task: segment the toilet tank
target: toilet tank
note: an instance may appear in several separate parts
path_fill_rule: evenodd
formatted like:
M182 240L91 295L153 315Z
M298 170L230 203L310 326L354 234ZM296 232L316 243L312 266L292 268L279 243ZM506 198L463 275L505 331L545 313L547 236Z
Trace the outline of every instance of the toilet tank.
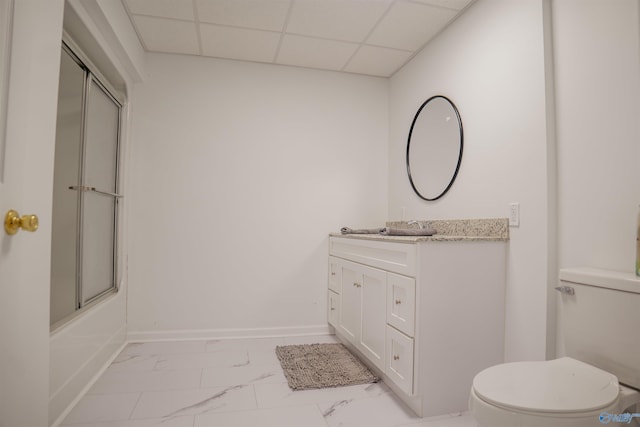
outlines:
M600 368L617 376L620 383L640 390L640 278L631 273L585 268L565 269L560 271L560 287L567 287L558 293L558 355L572 357Z

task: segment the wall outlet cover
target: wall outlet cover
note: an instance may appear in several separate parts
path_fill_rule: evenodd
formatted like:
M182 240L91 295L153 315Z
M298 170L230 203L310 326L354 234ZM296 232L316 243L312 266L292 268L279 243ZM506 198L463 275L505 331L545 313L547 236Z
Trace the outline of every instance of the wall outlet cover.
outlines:
M515 202L516 203L510 203L509 206L509 226L514 227L518 227L520 224L520 208L519 203Z

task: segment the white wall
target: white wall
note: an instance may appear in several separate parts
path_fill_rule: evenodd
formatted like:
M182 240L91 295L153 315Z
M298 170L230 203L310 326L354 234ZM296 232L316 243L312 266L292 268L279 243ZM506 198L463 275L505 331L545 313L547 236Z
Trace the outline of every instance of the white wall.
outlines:
M547 272L549 268L547 231L549 226L548 179L547 99L546 95L543 8L543 0L479 0L390 80L389 219L401 219L403 207L406 219L438 219L507 217L509 202L519 202L521 209L520 227L510 229L506 299L506 325L505 360L544 359L546 350ZM424 202L413 193L406 174L405 155L408 132L416 111L427 98L437 94L448 96L460 110L464 129L464 152L460 171L456 181L448 193L437 202Z
M557 110L558 178L558 264L560 268L584 266L630 272L634 269L636 250L636 217L640 200L640 68L640 8L638 0L621 0L614 2L602 0L569 1L553 2L553 23ZM562 324L558 324L558 339L562 337ZM564 348L558 342L558 349Z
M128 324L131 339L195 336L188 330L197 330L198 336L219 336L326 331L327 235L343 226L379 226L386 220L387 190L388 83L385 79L270 65L172 55L149 54L145 82L136 87L133 103L135 111L133 136L131 189Z
M635 264L636 218L640 201L640 49L639 1L635 0L564 0L553 3L553 26L555 55L558 128L559 194L559 267L587 266L631 272Z

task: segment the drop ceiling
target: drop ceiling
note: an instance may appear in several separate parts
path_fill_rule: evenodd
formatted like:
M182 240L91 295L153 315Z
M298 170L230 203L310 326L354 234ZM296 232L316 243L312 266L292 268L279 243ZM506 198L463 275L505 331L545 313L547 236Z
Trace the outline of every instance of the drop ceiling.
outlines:
M414 56L437 34L458 16L473 0L122 0L145 51L182 54L304 67L386 77L391 76Z

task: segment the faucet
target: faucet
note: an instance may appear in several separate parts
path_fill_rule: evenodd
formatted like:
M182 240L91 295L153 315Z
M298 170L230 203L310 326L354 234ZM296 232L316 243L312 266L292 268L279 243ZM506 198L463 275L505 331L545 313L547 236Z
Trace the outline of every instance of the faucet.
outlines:
M407 222L407 225L411 225L416 224L418 225L419 229L423 229L424 227L422 223L418 221L414 220L411 220Z

